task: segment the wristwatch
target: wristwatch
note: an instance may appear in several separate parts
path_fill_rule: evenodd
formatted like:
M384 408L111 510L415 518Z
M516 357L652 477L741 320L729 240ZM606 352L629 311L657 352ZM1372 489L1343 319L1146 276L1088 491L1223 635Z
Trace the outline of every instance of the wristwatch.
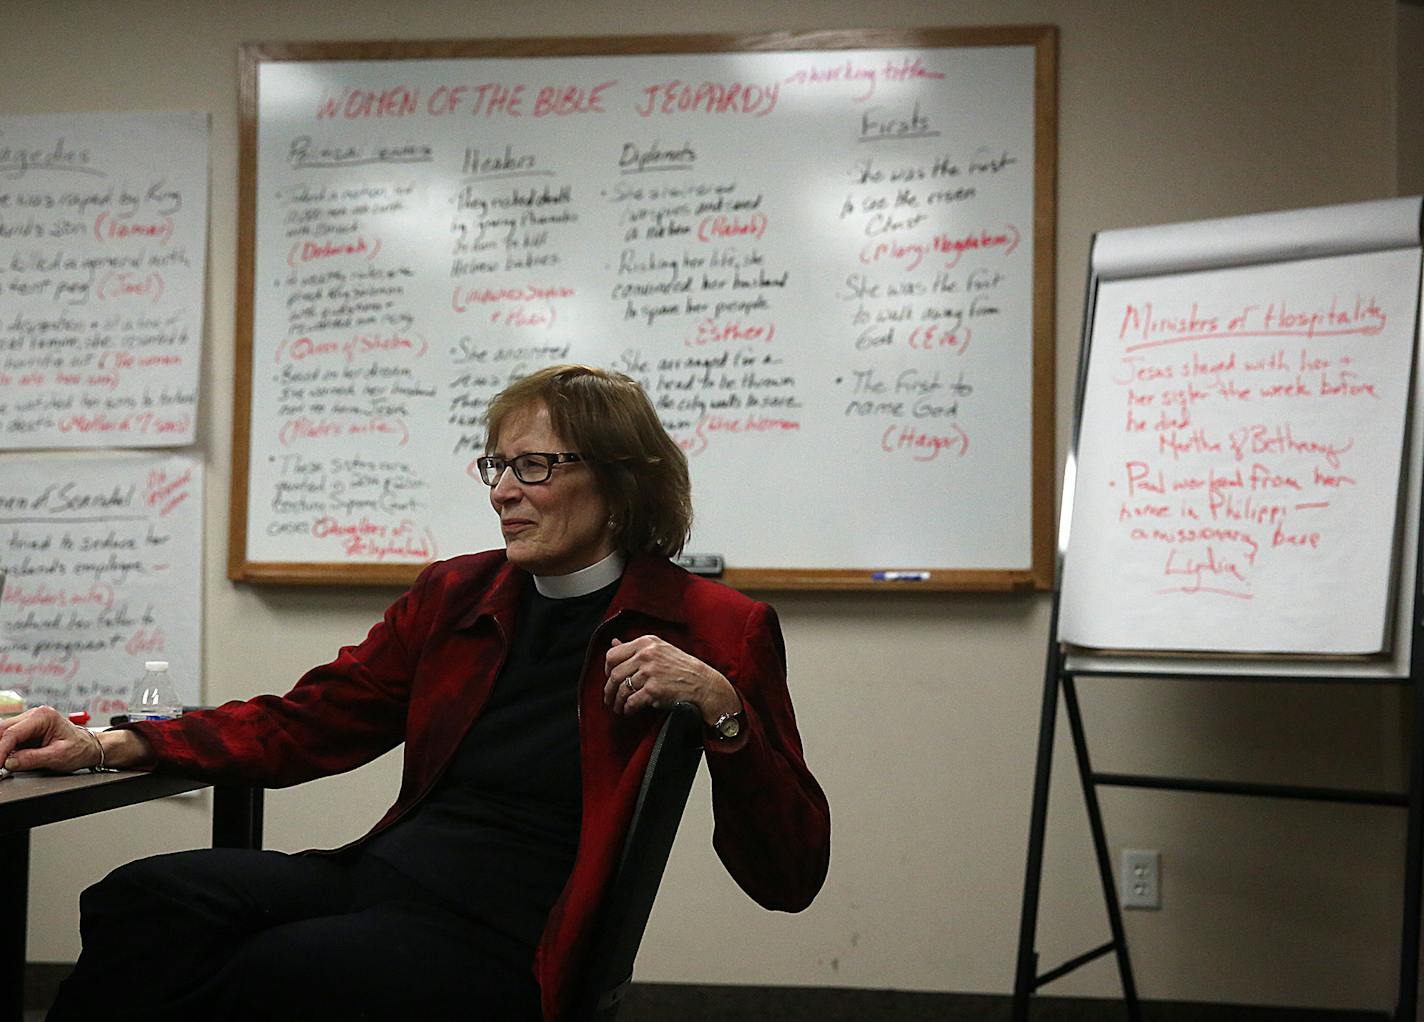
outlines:
M719 740L729 741L737 738L742 731L742 721L740 712L734 713L724 713L711 725L711 729Z

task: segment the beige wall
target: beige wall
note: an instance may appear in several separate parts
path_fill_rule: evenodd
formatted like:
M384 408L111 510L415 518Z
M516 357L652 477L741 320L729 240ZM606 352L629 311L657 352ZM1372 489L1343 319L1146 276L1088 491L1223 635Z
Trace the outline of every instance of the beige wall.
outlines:
M1398 98L1397 121L1399 128L1397 159L1399 169L1398 184L1400 194L1419 194L1424 191L1424 4L1408 5L1402 4L1397 7L1397 41Z
M393 595L390 591L253 589L225 581L235 286L236 48L239 41L776 30L832 27L1056 23L1061 29L1058 309L1059 437L1068 437L1085 265L1091 232L1104 228L1383 197L1421 187L1418 71L1397 78L1396 63L1418 55L1419 17L1384 0L917 0L694 3L530 0L514 3L360 0L8 1L0 61L0 113L191 107L212 112L212 221L201 444L209 468L205 596L205 698L215 702L284 686L303 669L360 636ZM638 963L640 979L1007 992L1012 981L1049 600L1045 596L780 595L797 704L809 757L831 800L835 825L832 872L820 900L799 918L763 914L733 888L710 851L707 791L696 792ZM1392 812L1171 794L1107 793L1104 803L1112 845L1162 849L1164 909L1127 918L1144 997L1385 1009L1392 1004L1403 822ZM1402 743L1398 694L1371 689L1092 681L1084 695L1096 760L1106 767L1365 787L1399 783ZM206 795L47 828L34 836L30 959L69 960L77 953L76 892L128 857L206 841ZM1062 754L1055 775L1040 940L1046 966L1107 938L1077 787ZM395 793L397 764L389 757L351 775L268 796L268 844L287 849L339 841L362 832ZM1118 987L1104 960L1052 988L1052 992L1114 996Z

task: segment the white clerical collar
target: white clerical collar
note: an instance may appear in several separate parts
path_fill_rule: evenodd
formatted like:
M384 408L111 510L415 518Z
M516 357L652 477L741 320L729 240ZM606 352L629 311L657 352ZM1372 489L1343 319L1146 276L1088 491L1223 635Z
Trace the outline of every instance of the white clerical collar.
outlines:
M587 567L565 575L533 576L537 592L546 598L565 599L583 596L601 589L621 577L627 559L622 551L616 550L600 561Z

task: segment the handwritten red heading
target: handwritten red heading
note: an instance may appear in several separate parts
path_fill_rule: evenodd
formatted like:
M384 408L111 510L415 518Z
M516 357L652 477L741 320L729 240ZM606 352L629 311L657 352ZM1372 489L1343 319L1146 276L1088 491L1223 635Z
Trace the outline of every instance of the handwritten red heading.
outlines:
M1228 338L1377 336L1385 327L1389 319L1372 297L1354 296L1353 301L1343 301L1333 294L1327 304L1316 307L1293 305L1282 299L1242 306L1228 314L1202 311L1199 302L1194 301L1186 308L1160 308L1150 301L1126 304L1118 331L1119 340L1127 341L1124 351L1131 352L1177 343Z

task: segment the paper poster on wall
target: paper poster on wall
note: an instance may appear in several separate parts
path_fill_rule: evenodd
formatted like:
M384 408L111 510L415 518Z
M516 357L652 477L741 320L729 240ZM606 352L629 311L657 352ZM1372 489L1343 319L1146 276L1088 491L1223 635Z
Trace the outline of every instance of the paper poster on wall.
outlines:
M202 331L208 196L208 117L198 112L60 114L0 117L0 449L180 446L194 440Z
M189 455L80 458L20 456L0 460L0 567L7 579L0 601L0 688L19 691L31 706L46 703L64 711L87 710L99 723L126 709L128 697L147 660L166 660L183 701L197 704L200 691L202 464Z
M1068 555L1065 559L1060 637L1077 645L1126 650L1265 653L1371 654L1388 648L1403 446L1420 292L1420 253L1418 247L1106 282L1098 288L1080 436Z

